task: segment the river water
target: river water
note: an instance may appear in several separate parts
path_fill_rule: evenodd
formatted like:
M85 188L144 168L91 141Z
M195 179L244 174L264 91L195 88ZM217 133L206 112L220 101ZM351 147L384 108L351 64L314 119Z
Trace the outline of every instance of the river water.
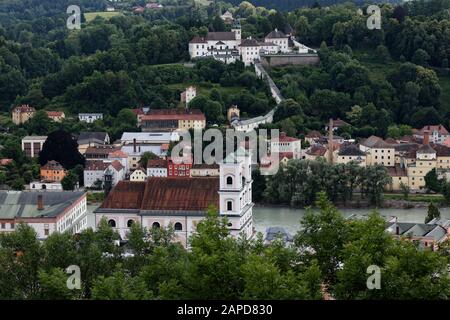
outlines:
M253 208L253 216L255 229L264 234L267 227L276 226L284 227L289 233L294 234L301 228L300 221L305 214L305 209L299 209L280 207L257 206ZM388 217L394 216L398 218L398 221L403 222L424 223L424 220L427 214L427 208L413 208L411 209L378 209L377 211L382 215ZM347 217L353 214L367 215L374 209L338 209L344 215L342 216ZM445 208L440 208L441 216L443 218L450 218L450 207Z
M255 228L259 232L265 233L267 227L277 226L284 227L287 231L293 235L301 228L300 221L307 210L284 207L256 206L253 209L253 220ZM377 210L381 215L389 217L393 216L397 217L399 222L404 222L423 223L427 213L427 208L414 208L410 209L379 209ZM344 215L342 216L347 217L354 214L368 215L373 209L338 209ZM98 206L92 205L88 205L88 226L94 226L94 217L93 212ZM450 218L450 207L445 208L440 208L441 216L443 218Z

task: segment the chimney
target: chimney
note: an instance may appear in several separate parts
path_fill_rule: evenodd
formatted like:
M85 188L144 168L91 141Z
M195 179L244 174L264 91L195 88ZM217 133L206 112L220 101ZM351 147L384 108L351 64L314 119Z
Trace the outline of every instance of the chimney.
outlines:
M328 159L329 163L333 163L333 150L334 152L333 143L333 120L331 117L329 121L328 132Z
M37 208L38 210L42 210L44 209L43 196L42 194L38 194L37 199Z
M423 145L428 145L429 143L429 131L427 130L424 131Z
M136 138L134 138L133 141L133 152L136 153L137 152L136 143Z

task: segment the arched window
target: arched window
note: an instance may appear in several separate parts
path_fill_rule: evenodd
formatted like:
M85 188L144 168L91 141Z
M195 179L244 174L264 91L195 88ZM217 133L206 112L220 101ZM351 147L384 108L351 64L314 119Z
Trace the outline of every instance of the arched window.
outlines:
M154 222L152 225L152 228L160 228L160 224L158 222Z
M131 219L127 221L127 227L130 228L131 228L131 227L134 223L135 221L132 219Z
M227 211L232 211L233 209L233 201L229 200L227 202Z
M178 223L175 223L174 227L175 231L181 231L182 229L182 224L180 222L176 222Z
M233 178L230 176L228 176L226 180L227 185L232 185L233 183Z
M111 218L108 222L109 225L114 228L116 227L116 223L115 220L112 219Z

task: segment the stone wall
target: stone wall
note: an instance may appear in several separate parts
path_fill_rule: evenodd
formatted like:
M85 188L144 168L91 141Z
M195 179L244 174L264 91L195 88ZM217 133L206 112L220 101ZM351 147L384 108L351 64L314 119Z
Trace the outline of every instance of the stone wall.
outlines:
M274 55L262 55L260 60L263 67L273 67L287 65L313 65L318 64L320 60L317 54L297 54L299 55L291 54L278 54Z

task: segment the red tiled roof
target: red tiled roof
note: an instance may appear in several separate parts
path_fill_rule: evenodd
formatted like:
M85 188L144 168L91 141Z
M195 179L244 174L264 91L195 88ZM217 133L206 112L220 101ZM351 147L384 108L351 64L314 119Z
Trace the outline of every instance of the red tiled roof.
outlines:
M95 160L91 160L93 161L87 161L85 166L85 170L96 171L103 171L108 167L110 163L107 163L103 161Z
M34 112L36 111L34 107L27 105L19 105L21 106L17 106L11 111L16 112L24 113L27 112Z
M146 115L142 116L142 121L163 120L206 120L205 116L200 110L196 109L189 110L189 111L173 109L162 109L160 110L152 110Z
M114 160L110 165L117 171L119 171L123 169L124 167L118 160Z
M7 165L11 163L12 163L13 159L3 158L4 159L0 159L0 165L3 166Z
M101 208L122 209L139 209L141 205L144 194L146 183L144 182L123 181L119 181L117 185L114 188L108 195L103 203L102 202Z
M309 155L320 156L324 156L327 150L328 149L322 146L312 146L306 153Z
M64 170L63 166L58 162L53 160L51 160L46 163L46 164L41 167L41 169L46 170Z
M424 126L421 130L420 128L420 133L422 134L426 131L430 132L437 131L442 135L449 135L449 133L446 128L442 125L426 125L428 126Z
M191 43L207 43L207 42L204 38L200 37L196 36L198 37L194 37L190 42Z
M292 142L299 141L300 139L292 137L287 136L286 133L282 132L281 132L278 140L280 141L278 142Z
M161 159L150 159L147 164L147 168L167 168L167 160Z
M127 158L128 156L124 151L120 150L116 150L112 152L109 155L110 158Z
M114 189L109 194L100 208L119 209L163 210L186 211L206 211L211 204L219 208L219 177L200 177L187 179L175 177L164 178L158 177L151 177L145 182L120 181Z
M117 147L108 145L104 146L90 146L86 149L85 154L110 154L116 151L121 150Z
M59 111L46 111L46 112L49 118L50 117L61 117L64 113L65 112Z

